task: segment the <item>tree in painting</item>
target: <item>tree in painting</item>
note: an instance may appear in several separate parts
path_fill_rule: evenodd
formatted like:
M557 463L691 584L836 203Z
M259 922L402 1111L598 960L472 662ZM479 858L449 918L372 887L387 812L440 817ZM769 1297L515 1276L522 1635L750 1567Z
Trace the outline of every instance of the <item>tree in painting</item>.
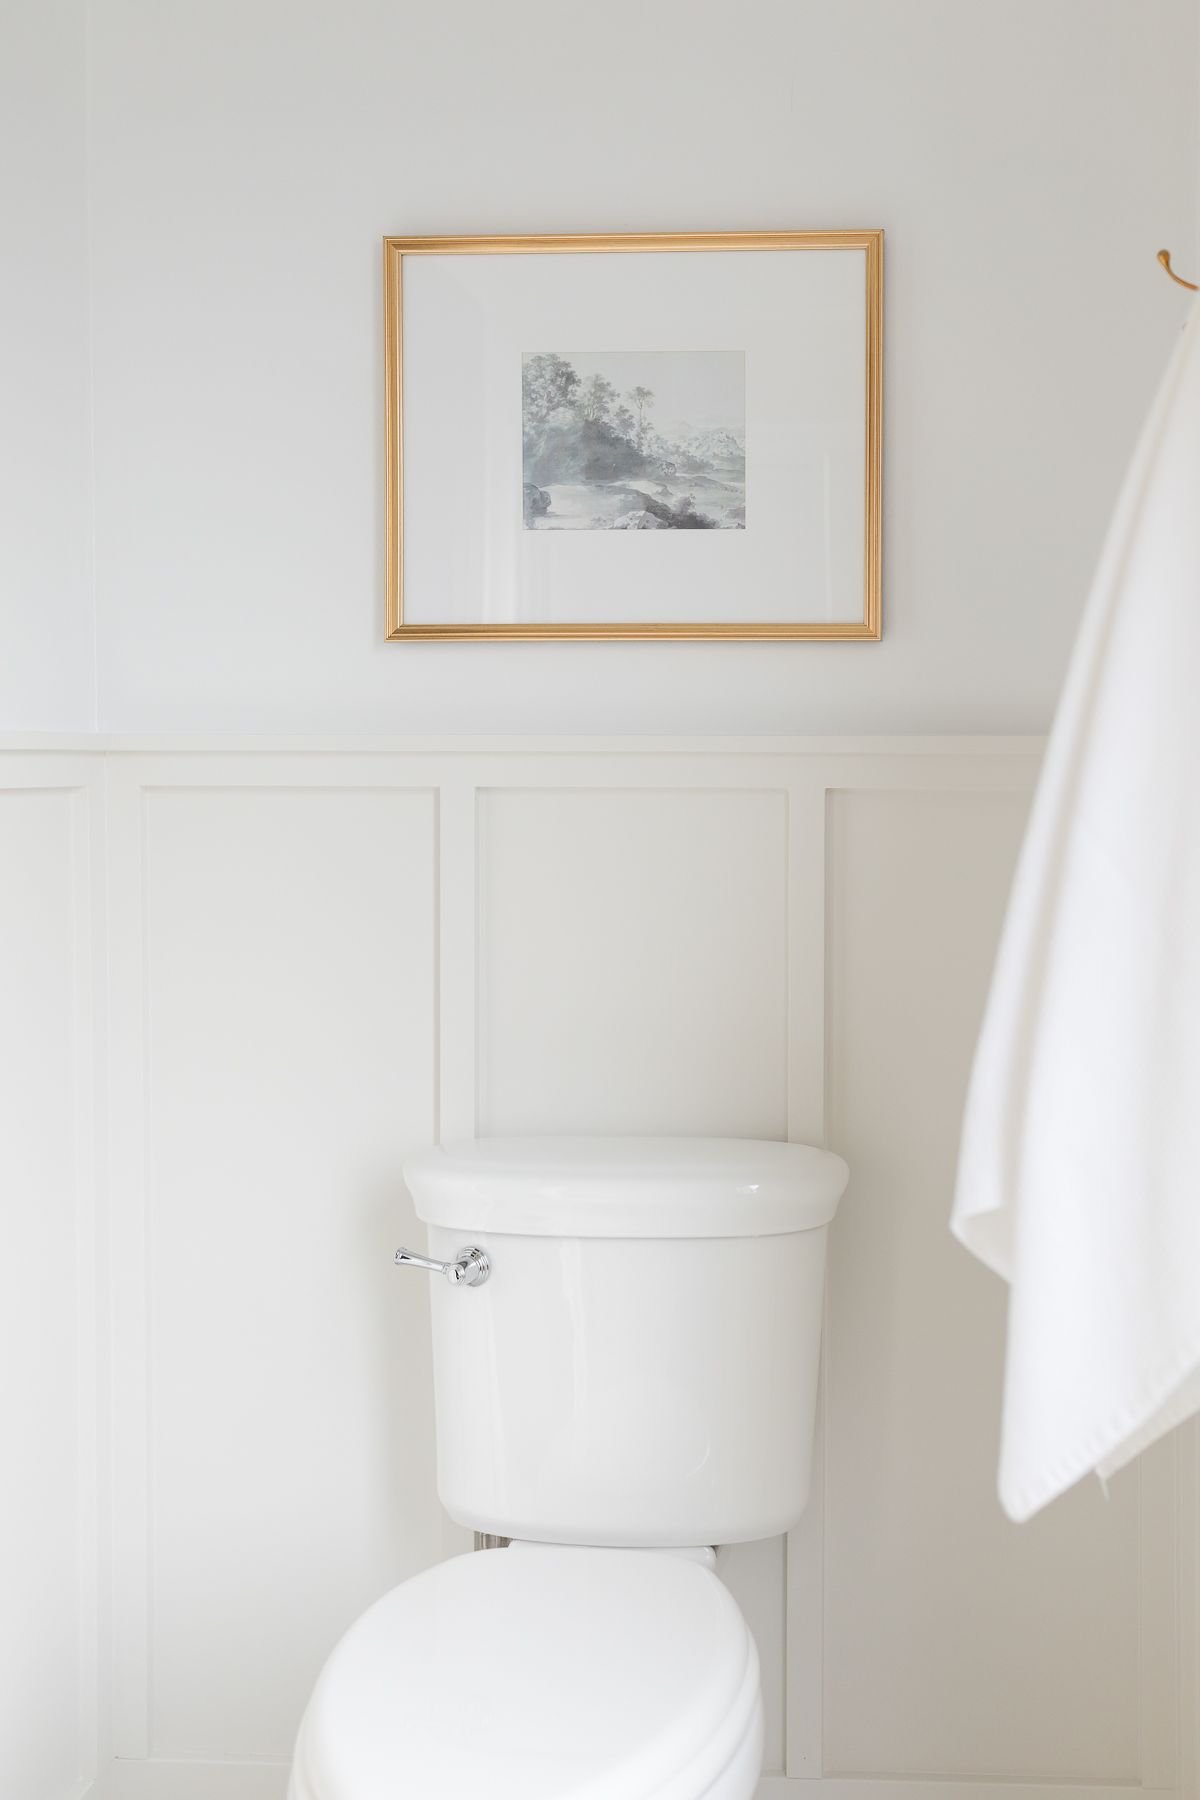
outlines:
M523 414L527 423L532 421L544 424L558 411L571 409L577 404L576 396L579 385L579 378L569 361L552 353L523 358Z

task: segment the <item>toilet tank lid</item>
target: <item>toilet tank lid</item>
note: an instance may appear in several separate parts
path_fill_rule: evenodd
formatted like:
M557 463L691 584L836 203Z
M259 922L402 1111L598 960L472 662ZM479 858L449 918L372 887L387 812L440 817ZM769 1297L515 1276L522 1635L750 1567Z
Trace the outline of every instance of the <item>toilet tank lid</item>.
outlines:
M493 1137L452 1143L411 1156L403 1167L418 1215L426 1223L469 1231L581 1237L730 1237L788 1233L823 1226L832 1218L849 1176L845 1162L835 1154L805 1145L747 1139L549 1136L516 1138Z

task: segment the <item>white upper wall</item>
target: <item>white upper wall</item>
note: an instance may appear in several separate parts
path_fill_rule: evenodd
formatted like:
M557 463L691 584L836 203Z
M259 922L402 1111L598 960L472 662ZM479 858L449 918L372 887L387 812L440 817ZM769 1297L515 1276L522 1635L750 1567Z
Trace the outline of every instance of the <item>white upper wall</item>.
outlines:
M87 729L94 721L94 662L88 560L88 415L83 26L81 0L8 0L0 9L0 730Z
M545 0L204 0L107 0L88 15L100 726L111 730L390 731L1021 731L1045 726L1115 489L1185 306L1153 262L1165 242L1186 268L1196 255L1197 0L750 0L611 0L601 9ZM381 236L406 233L866 226L887 228L885 639L881 645L386 645L382 638ZM80 193L53 187L67 154L53 115L71 57L30 82L45 197L30 202L44 307L31 324L40 370L17 400L39 430L76 392L79 343L65 345L59 315L77 302L78 266L50 222L61 211L74 228ZM58 541L26 559L8 686L37 685L50 641L45 598L72 591ZM61 509L69 545L85 510L42 457L22 531L34 538ZM74 696L79 633L56 618L55 692ZM35 722L4 687L0 727ZM81 688L70 708L62 723L91 724Z

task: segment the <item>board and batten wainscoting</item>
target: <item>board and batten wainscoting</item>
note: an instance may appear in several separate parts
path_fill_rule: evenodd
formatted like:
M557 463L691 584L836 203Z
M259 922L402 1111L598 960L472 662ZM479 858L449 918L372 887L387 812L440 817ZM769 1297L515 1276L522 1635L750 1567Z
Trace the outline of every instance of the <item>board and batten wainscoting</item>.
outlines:
M722 1551L722 1570L756 1631L768 1714L763 1800L1050 1800L1131 1800L1141 1789L1196 1797L1196 1435L1186 1429L1103 1490L1089 1482L1022 1529L1007 1524L994 1497L1005 1293L947 1234L959 1115L975 1032L1040 749L1034 739L468 741L163 747L91 740L13 744L0 755L0 1075L7 1104L0 1165L12 1235L0 1275L3 1436L0 1655L13 1800L282 1800L292 1735L315 1672L341 1629L386 1587L468 1544L435 1500L426 1289L394 1276L390 1252L417 1229L399 1180L404 1153L443 1134L581 1131L750 1135L826 1142L848 1157L853 1179L832 1233L818 1477L808 1515L789 1539Z

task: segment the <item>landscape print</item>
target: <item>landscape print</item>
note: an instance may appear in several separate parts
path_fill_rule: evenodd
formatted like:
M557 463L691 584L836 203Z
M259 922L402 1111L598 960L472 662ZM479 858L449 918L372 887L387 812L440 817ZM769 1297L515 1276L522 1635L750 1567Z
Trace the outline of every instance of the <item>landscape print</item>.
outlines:
M745 528L745 357L742 351L662 352L540 352L523 354L523 506L525 527L532 530L741 530Z

